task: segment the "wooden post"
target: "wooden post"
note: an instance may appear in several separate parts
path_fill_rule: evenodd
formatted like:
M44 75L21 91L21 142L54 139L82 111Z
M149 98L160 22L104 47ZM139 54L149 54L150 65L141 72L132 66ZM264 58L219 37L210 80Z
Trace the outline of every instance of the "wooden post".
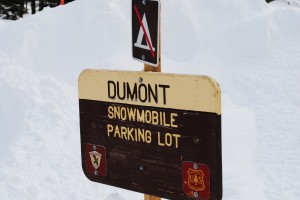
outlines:
M150 65L144 64L144 71L147 72L161 72L161 32L159 32L159 56L158 54L159 58L158 65L157 67L154 67ZM161 198L159 197L154 196L145 194L144 196L144 200L161 200ZM162 19L159 19L159 31L161 27L160 27L161 25L160 20Z
M144 71L147 72L147 71L150 72L148 71L155 72L161 72L161 62L160 60L161 58L159 54L159 63L157 67L149 66L151 65L144 64ZM154 196L145 194L144 196L144 200L161 200L161 198ZM160 47L160 42L159 45Z
M154 72L161 72L161 32L159 32L159 59L158 63L159 62L157 67L149 66L151 65L144 64L144 70L145 72L149 71ZM154 196L145 194L144 196L144 200L161 200L161 198L159 197ZM159 20L159 27L160 25L160 18Z
M159 61L158 67L154 67L146 64L144 64L144 71L147 72L161 72L161 65Z
M161 198L149 195L146 195L145 193L144 200L161 200Z

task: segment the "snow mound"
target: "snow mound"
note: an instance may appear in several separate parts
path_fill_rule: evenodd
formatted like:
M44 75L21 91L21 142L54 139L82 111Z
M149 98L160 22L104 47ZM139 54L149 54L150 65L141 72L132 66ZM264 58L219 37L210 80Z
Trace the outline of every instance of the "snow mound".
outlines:
M222 91L223 123L223 153L224 199L236 200L269 199L276 200L282 199L297 200L299 195L300 182L297 178L300 174L300 137L298 124L300 120L300 87L298 83L300 59L300 9L275 3L268 4L260 0L213 0L209 1L189 0L163 0L162 5L162 68L164 72L190 74L201 74L213 76L220 83ZM141 70L143 65L131 60L131 30L130 1L119 0L99 1L78 0L72 3L53 9L47 9L35 15L13 22L0 21L0 89L1 93L0 116L0 156L0 187L1 199L78 199L133 200L142 199L144 195L91 182L84 175L81 169L77 80L79 73L86 68Z

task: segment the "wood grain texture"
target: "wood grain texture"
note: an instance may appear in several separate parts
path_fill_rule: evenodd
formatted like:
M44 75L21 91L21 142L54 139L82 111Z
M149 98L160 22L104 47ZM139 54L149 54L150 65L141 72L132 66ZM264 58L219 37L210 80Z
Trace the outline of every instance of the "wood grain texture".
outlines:
M211 172L210 177L210 199L216 200L221 199L222 193L222 174L221 151L221 116L214 113L210 113L160 108L146 107L124 104L114 104L107 102L103 102L88 100L80 100L80 120L81 138L82 166L85 173L88 178L93 181L139 192L146 194L153 195L169 199L187 200L194 199L187 196L183 193L182 186L182 165L183 161L190 161L205 164L209 167ZM164 111L168 117L172 113L177 113L176 123L178 127L169 127L126 121L119 119L108 119L108 106L117 106L125 106L129 109L141 109L160 112ZM88 144L102 145L106 148L107 160L107 177L102 177L86 173L86 157L85 146ZM116 125L125 127L146 129L152 132L152 144L130 141L107 135L107 124ZM179 141L179 148L162 146L157 145L158 136L158 132L163 134L168 133L176 133L182 136Z
M154 67L150 65L144 64L144 71L147 72L161 72L161 66L160 61L157 67Z
M145 193L144 198L144 200L161 200L161 198L154 196L150 195L146 195Z

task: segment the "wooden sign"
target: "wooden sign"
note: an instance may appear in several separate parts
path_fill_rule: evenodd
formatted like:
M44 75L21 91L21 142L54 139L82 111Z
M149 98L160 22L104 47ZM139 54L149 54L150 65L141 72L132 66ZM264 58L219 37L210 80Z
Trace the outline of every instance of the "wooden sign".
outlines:
M159 60L159 40L160 4L160 0L132 0L132 54L134 59L142 62L149 65L157 67Z
M79 80L79 95L82 167L87 178L93 181L165 198L182 200L189 199L199 199L203 200L214 199L222 199L221 129L221 96L218 84L210 78L205 76L192 76L145 72L112 71L104 70L86 70L81 73Z

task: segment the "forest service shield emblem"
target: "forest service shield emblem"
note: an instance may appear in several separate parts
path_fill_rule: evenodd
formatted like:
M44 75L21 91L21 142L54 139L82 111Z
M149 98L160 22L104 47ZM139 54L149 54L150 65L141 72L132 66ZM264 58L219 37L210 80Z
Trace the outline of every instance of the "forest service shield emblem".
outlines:
M190 169L188 171L188 186L192 189L196 191L203 191L205 188L204 178L204 174L202 170L198 170Z
M200 163L187 161L182 162L182 186L184 194L192 198L204 200L209 200L210 198L210 169L208 165Z

